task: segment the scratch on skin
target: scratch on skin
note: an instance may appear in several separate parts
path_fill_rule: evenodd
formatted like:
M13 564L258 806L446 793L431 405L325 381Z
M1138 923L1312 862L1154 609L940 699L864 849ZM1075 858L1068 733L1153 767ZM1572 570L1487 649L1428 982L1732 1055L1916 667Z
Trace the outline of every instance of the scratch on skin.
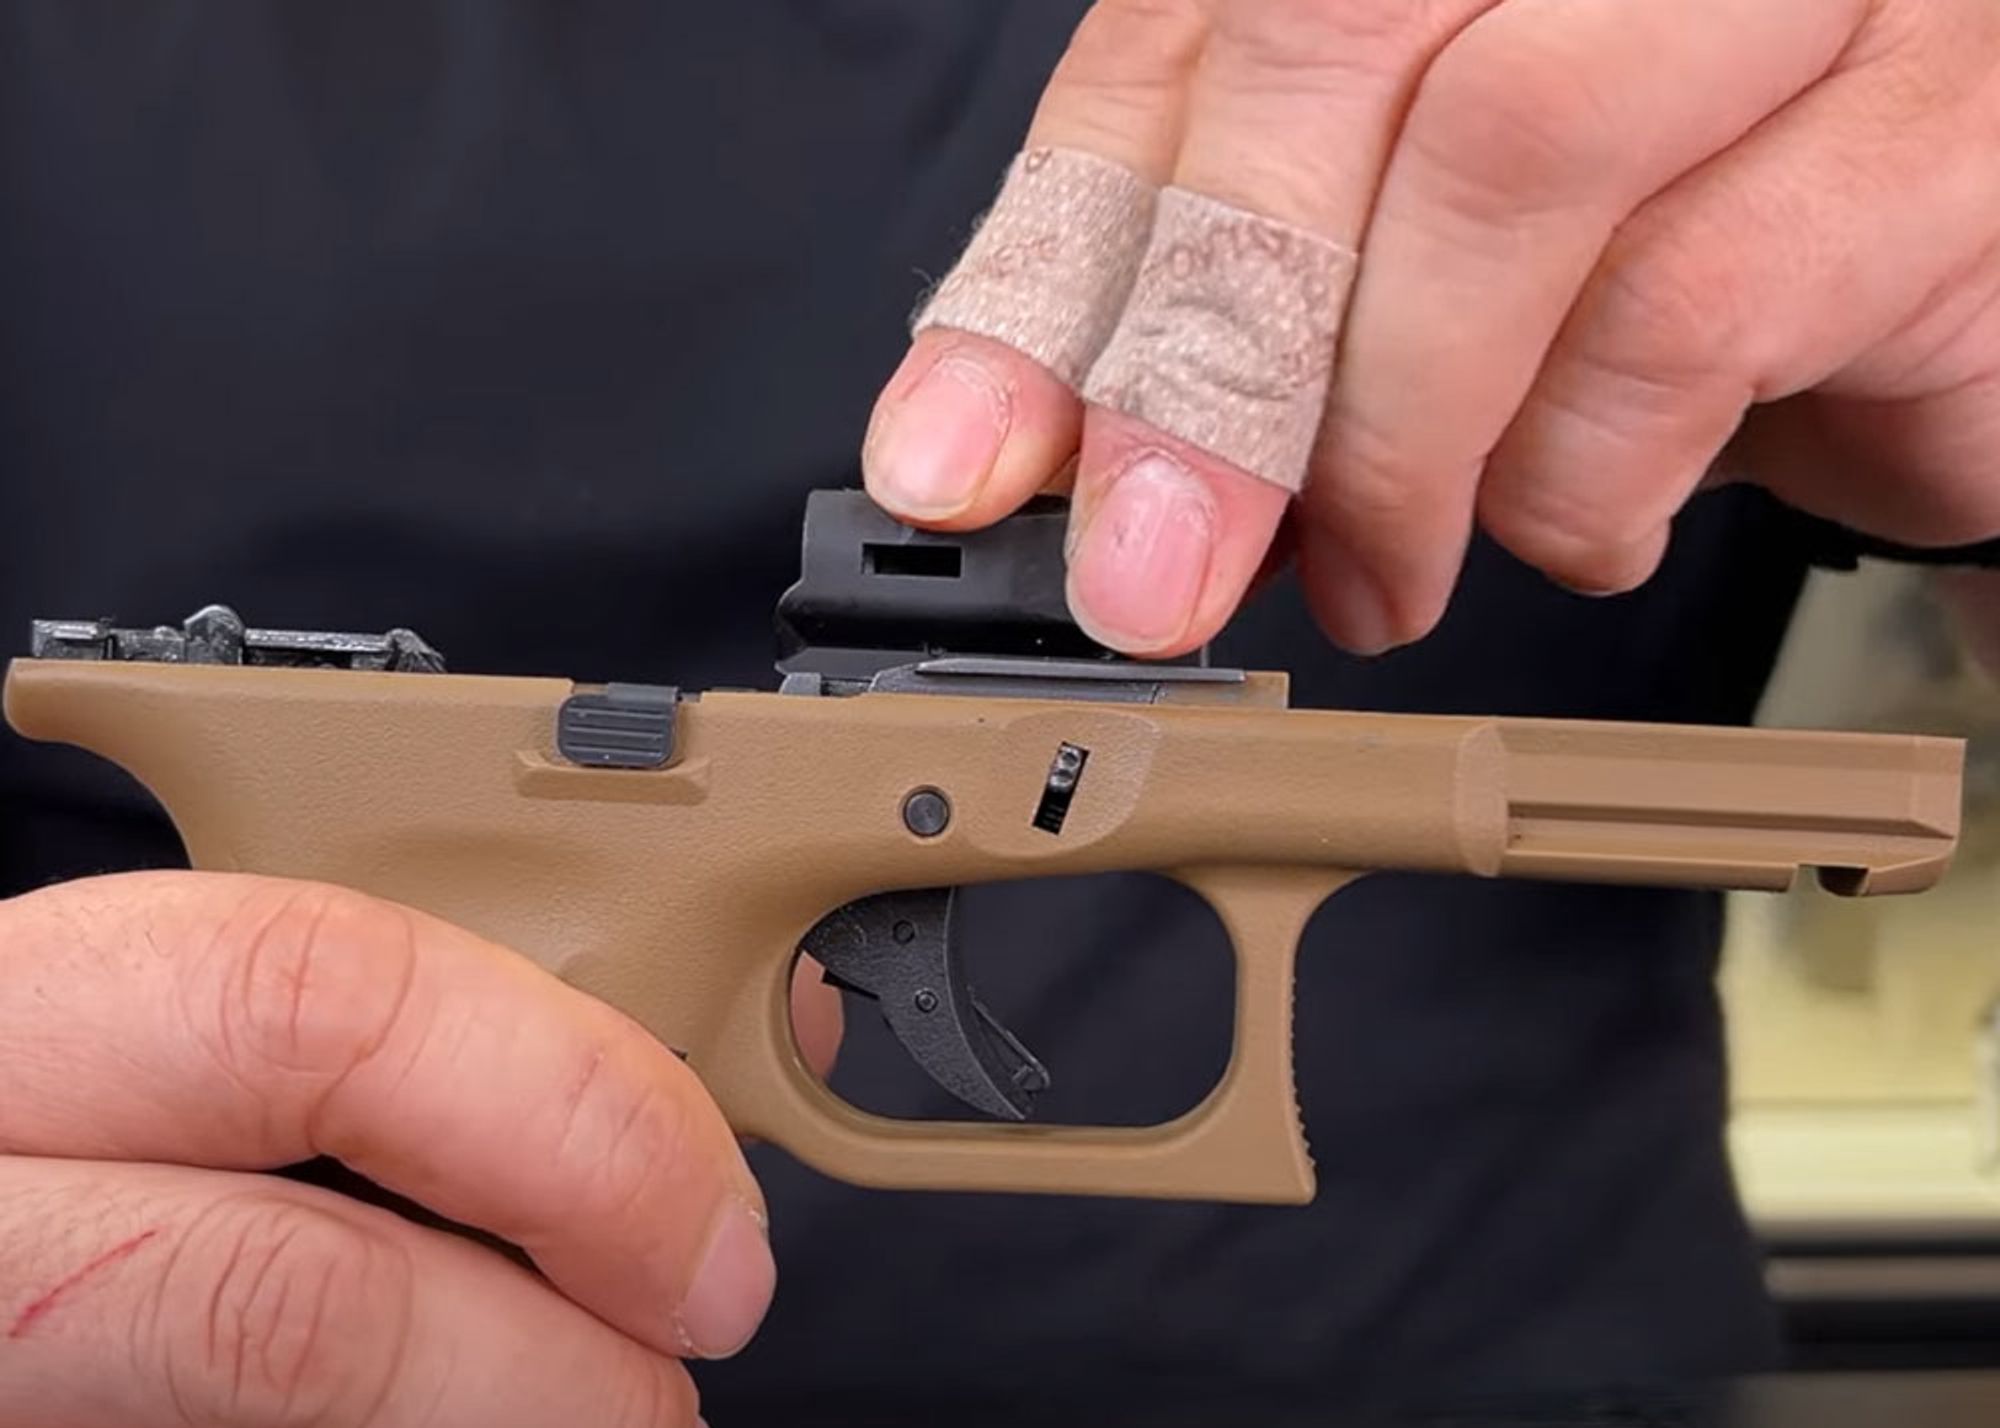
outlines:
M108 1249L63 1278L22 1310L11 1325L7 1335L10 1340L20 1340L54 1308L63 1296L93 1275L127 1258L158 1234L158 1229L149 1229Z

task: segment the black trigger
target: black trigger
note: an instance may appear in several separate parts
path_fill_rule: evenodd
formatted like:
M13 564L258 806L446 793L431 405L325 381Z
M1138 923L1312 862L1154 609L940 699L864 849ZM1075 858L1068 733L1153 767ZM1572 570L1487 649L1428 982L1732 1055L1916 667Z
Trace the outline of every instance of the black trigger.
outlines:
M821 980L825 984L848 993L872 997L872 995L859 986L849 982L824 965Z
M802 939L801 948L824 967L826 982L876 1002L897 1041L939 1086L974 1108L1000 1119L1026 1120L1034 1098L1051 1084L1046 1068L977 1000L950 936L954 889L930 889L882 894L857 900L827 915Z

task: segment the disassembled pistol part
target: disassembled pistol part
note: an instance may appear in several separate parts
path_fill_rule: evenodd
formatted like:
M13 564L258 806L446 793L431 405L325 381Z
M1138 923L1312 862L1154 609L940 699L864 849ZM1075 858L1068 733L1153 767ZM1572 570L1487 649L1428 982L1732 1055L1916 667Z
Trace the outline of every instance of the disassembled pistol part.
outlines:
M109 621L37 620L31 627L31 653L34 658L293 667L312 667L428 673L445 671L444 657L409 629L397 628L383 635L249 628L231 608L210 604L189 617L179 629L164 625L148 629L115 629Z
M6 717L25 735L89 747L139 777L170 811L195 865L321 879L420 908L509 946L637 1019L702 1075L732 1125L847 1179L873 1185L1297 1202L1314 1180L1291 1082L1292 963L1303 928L1328 895L1374 869L1710 888L1784 889L1806 871L1840 894L1916 891L1937 881L1957 845L1964 747L1955 739L1288 709L1283 674L1130 661L1091 642L1070 620L1063 598L1063 507L1044 501L984 532L949 536L901 527L858 492L820 492L808 500L800 579L778 603L781 693L443 673L443 656L408 629L372 635L254 629L215 605L175 629L43 620L6 678ZM958 886L1004 879L1146 869L1178 878L1216 908L1236 948L1235 1031L1229 1068L1205 1101L1175 1121L1149 1128L1024 1125L1051 1076L976 994L954 926ZM802 950L847 994L874 1002L896 1040L937 1085L996 1124L894 1121L851 1107L805 1068L790 1027L790 978Z

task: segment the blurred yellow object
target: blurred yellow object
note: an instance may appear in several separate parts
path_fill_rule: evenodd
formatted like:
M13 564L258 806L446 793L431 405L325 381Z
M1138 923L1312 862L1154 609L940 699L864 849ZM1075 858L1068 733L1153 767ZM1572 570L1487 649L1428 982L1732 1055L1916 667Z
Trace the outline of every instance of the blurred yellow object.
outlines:
M1732 898L1722 977L1732 1063L1732 1155L1748 1214L1765 1232L1840 1230L1866 1237L1953 1229L2000 1230L2000 872L2000 681L1972 654L1973 642L1941 598L1937 577L1906 568L1866 565L1858 573L1815 576L1807 591L1758 722L1772 726L1900 729L1968 738L1966 823L1959 857L1947 881L1923 897L1841 904L1809 887L1780 899Z

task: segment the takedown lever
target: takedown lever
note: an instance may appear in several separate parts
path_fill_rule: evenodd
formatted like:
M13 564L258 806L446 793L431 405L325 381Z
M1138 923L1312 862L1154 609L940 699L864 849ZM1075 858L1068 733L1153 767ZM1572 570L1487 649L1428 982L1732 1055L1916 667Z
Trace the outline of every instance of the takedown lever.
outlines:
M1034 1097L1051 1084L1047 1070L989 1012L973 992L950 936L954 888L889 893L855 900L823 918L805 937L800 947L823 965L829 983L876 1000L895 1038L936 1083L972 1107L1004 1120L1026 1120Z

